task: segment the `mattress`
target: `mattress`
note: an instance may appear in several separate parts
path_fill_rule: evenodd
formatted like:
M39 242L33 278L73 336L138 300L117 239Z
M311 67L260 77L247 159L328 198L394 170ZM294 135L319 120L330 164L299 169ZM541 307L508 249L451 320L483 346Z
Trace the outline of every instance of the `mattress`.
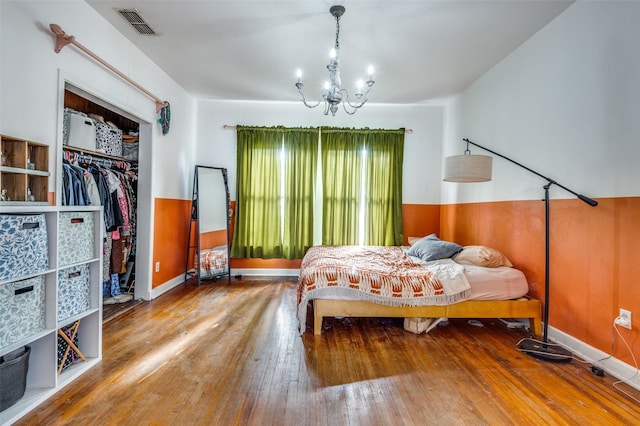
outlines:
M502 266L493 268L471 265L464 265L464 273L468 280L471 286L471 294L468 300L505 300L516 299L527 294L529 290L528 282L522 271L512 268Z
M470 295L466 300L509 300L518 298L524 296L528 293L529 289L528 283L525 276L522 271L514 268L504 267L497 267L493 268L471 265L464 265L464 273L471 286ZM344 296L339 296L331 295L321 298L332 300L352 300L346 293Z

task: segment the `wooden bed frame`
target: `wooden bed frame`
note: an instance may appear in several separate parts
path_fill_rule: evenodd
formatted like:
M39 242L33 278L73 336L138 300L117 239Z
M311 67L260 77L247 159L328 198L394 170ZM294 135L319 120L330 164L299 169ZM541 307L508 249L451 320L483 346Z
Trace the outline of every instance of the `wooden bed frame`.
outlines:
M523 297L515 300L495 301L476 300L466 301L444 306L423 306L401 307L381 305L365 301L351 300L314 299L313 303L314 319L314 335L321 335L323 317L400 317L447 318L529 318L531 330L534 335L538 336L542 334L541 315L541 301L527 297Z

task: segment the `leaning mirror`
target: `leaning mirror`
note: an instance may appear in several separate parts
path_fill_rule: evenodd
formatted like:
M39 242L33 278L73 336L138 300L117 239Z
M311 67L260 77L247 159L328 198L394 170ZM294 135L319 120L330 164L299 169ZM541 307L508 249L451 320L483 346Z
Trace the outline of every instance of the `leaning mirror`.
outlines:
M230 280L229 252L229 200L229 195L227 183L227 172L225 168L202 166L196 166L194 177L194 203L196 210L197 231L198 241L196 255L196 268L199 286L202 280L217 279L227 276Z

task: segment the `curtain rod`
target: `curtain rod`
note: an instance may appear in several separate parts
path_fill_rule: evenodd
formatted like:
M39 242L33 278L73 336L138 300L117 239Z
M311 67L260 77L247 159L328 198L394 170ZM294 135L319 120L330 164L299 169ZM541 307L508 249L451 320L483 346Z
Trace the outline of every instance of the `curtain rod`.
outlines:
M223 125L223 129L228 130L235 130L236 128L236 126L234 125L225 125L227 124ZM409 134L413 133L413 129L405 129L405 133Z
M162 108L167 106L167 102L163 101L154 95L104 60L75 40L75 37L66 34L58 24L50 24L51 31L56 37L56 44L54 51L58 54L62 49L62 48L68 44L72 44L117 75L130 84L154 100L156 105L156 112L159 112Z

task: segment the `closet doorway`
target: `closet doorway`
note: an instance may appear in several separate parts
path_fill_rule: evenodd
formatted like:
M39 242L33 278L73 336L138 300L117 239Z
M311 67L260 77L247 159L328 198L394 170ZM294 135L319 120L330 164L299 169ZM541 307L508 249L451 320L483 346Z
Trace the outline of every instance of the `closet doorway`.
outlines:
M151 124L116 106L105 97L101 97L61 76L60 91L57 177L55 198L58 205L96 204L96 197L107 212L105 219L103 258L103 283L104 317L105 321L143 300L149 300L151 292L151 236L152 222L146 218L151 217ZM108 128L122 137L122 151L112 151L108 145L84 146L73 139L76 135L70 135L70 114L82 114L103 131ZM107 194L94 190L93 201L86 195L79 197L73 195L74 186L70 185L69 178L73 173L91 175L95 184L101 183L104 188L110 188Z

